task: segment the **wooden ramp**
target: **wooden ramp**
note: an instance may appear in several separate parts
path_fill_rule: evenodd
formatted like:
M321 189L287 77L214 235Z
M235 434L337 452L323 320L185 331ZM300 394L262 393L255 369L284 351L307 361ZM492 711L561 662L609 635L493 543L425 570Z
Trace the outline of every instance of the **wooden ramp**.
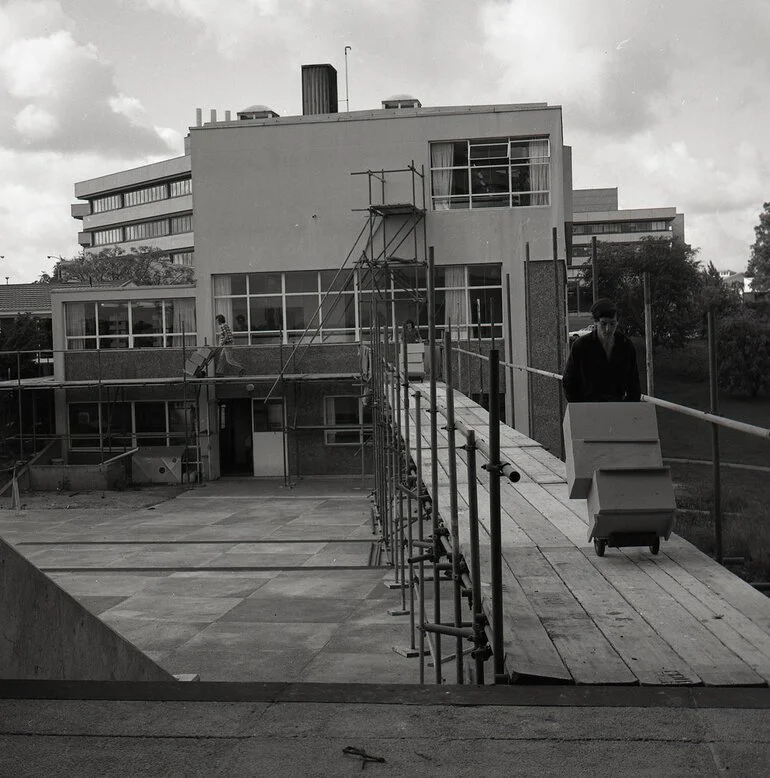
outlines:
M611 549L600 559L589 542L586 501L568 499L565 464L523 434L501 424L501 461L513 464L522 474L517 484L501 480L505 668L512 682L527 680L590 684L765 686L770 682L770 600L675 534L662 543L660 555L654 556L645 548ZM478 495L482 545L480 555L484 609L491 619L488 473L480 467L486 461L477 451ZM439 384L437 392L439 438L438 461L439 512L447 527L450 523L447 433L445 429L446 390ZM488 414L459 392L455 392L455 416L488 442ZM429 384L411 384L422 393L421 427L424 483L431 489L429 406ZM458 463L458 498L461 551L470 559L465 465ZM415 454L415 409L410 402L410 440ZM458 458L464 461L464 438L457 436Z

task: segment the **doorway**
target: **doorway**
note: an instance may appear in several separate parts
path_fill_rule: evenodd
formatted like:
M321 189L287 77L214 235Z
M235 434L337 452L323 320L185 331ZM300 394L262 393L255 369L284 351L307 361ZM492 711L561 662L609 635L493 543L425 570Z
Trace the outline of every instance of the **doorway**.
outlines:
M253 475L252 446L252 439L251 398L238 398L219 401L219 439L220 471L222 476L237 475Z

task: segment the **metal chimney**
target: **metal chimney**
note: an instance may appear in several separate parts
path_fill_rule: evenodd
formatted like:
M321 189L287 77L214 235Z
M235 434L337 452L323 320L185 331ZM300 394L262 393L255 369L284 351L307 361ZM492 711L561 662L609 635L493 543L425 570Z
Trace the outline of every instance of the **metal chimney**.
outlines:
M302 115L338 113L337 82L337 70L329 64L302 65Z

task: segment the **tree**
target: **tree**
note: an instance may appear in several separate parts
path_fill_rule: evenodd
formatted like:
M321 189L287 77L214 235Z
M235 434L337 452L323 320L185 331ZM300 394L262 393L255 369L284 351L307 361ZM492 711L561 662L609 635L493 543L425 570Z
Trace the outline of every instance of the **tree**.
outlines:
M55 281L80 283L85 285L134 283L139 286L152 285L172 285L190 283L194 280L194 271L192 267L173 264L164 252L152 246L141 246L129 252L119 247L109 247L94 253L84 252L69 260L58 260L51 275L43 274L40 279L40 283L51 283Z
M701 296L704 315L709 309L713 310L718 320L735 314L741 306L740 294L736 288L727 285L712 262L709 262L708 267L701 271Z
M52 339L51 320L39 318L27 313L18 315L10 325L4 325L0 334L0 375L3 379L19 377L19 369L22 378L39 374L39 366L34 352L42 350L50 350L52 346ZM7 352L22 352L17 354Z
M718 329L719 366L718 380L719 386L729 392L747 394L754 399L759 393L770 393L770 321L749 309L743 309L719 324Z
M644 336L644 304L643 281L644 273L649 272L652 307L652 344L673 347L683 346L688 337L697 331L701 323L703 279L697 258L697 251L677 238L672 241L664 238L645 238L635 243L597 242L597 256L599 279L599 295L615 301L626 335ZM592 268L589 264L583 272L585 284L592 285Z
M748 265L747 276L753 276L753 291L764 291L770 289L770 202L764 202L763 210L760 214L758 225L754 228L756 241L751 247L751 254Z

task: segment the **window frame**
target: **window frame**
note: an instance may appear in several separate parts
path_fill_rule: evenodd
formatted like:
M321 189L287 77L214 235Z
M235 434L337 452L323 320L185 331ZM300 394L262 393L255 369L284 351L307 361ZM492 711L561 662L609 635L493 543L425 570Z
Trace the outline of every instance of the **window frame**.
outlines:
M324 425L324 445L331 447L347 447L363 445L366 437L366 432L371 430L371 407L364 405L363 396L350 394L324 395L323 411ZM358 414L359 420L358 424L336 424L336 414L334 420L330 420L330 411L329 400L333 404L337 399L358 400ZM357 439L340 442L334 440L334 436L338 433L352 433L357 432ZM367 410L370 417L368 423L366 419Z
M228 321L236 321L236 314L246 316L246 329L232 329L238 345L268 345L297 343L303 330L287 328L287 311L292 298L317 295L319 304L332 280L322 274L336 271L320 270L311 272L317 273L318 292L286 292L285 272L267 271L262 273L220 274L212 278L230 278L230 287L236 286L236 293L216 294L217 281L212 282L212 303L214 314L222 313ZM463 321L451 321L453 331L456 326L463 328L476 328L474 293L485 295L484 290L492 290L501 300L499 311L495 308L496 322L482 322L482 330L488 331L482 338L490 340L493 326L495 338L503 338L502 262L486 262L457 265L440 265L436 267L438 275L436 291L440 296L447 291L464 294ZM371 298L370 286L361 285L371 281L363 276L357 269L341 293L343 300L336 305L353 306L351 318L355 324L347 327L324 327L322 307L319 337L313 342L322 343L338 342L357 343L368 336L370 329L368 308ZM407 318L413 318L423 338L427 337L427 313L424 305L420 310L420 318L411 310L415 293L423 298L427 298L427 281L424 275L418 279L416 290L406 290L397 285L393 274L377 278L381 290L389 299L389 321L401 322ZM258 324L252 320L259 300L270 300L272 310L279 310L282 320L279 327L269 330L260 330ZM500 283L470 284L470 274L483 268L500 278ZM446 287L439 278L450 268L463 268L463 282ZM444 322L437 324L437 333L444 333ZM327 300L335 300L337 289L329 293ZM309 335L315 332L315 325L308 330ZM251 293L252 288L260 288L259 293ZM276 281L280 281L280 293L276 288ZM394 340L392 327L388 337ZM336 286L344 285L338 278ZM258 283L259 277L268 283Z
M64 302L64 317L65 351L115 350L115 347L103 346L104 341L125 340L127 349L147 349L195 347L197 343L197 314L194 297L169 297L167 298L138 298L119 300L76 301L72 300ZM134 307L148 302L161 308L162 332L138 333L134 332ZM105 333L101 332L99 308L101 304L125 304L127 308L126 325L127 332ZM195 324L195 332L176 332L173 328L173 320L169 321L169 303L173 304L183 302L191 303ZM89 304L93 313L94 332L70 334L70 326L75 320L69 318L77 306L83 306L84 322L91 320L87 314ZM153 338L161 340L161 345L144 345L141 341ZM72 346L71 342L82 342L83 346ZM137 346L136 339L140 341Z
M172 430L171 420L172 406L176 409L180 404L184 413L193 415L197 412L195 401L173 400L130 400L119 402L95 401L79 401L67 403L67 432L69 449L80 451L125 450L129 448L141 447L143 440L157 441L162 438L165 443L151 442L146 446L169 446L180 445L188 447L194 446L194 422L186 433ZM136 405L163 404L163 428L156 431L137 432L137 420ZM72 433L72 413L79 408L81 413L96 413L97 430L91 433ZM110 426L107 421L108 415L117 411L129 421L130 430L120 430L110 433ZM76 440L87 441L91 445L73 445ZM122 440L119 444L111 441Z
M448 141L434 141L430 143L431 171L431 202L433 211L458 210L475 210L491 208L550 207L552 190L551 173L552 150L550 136L509 137L472 139ZM465 144L465 150L460 156L464 164L433 165L433 148L439 144L453 144L453 161L459 145ZM443 194L436 195L434 173L453 171L462 190L464 181L467 192ZM531 143L546 143L545 154L524 156L512 153L514 148L521 148ZM545 167L546 188L533 188L530 177L534 166ZM529 185L526 189L514 188L514 171L517 179L525 168ZM496 148L502 153L495 156L480 154L481 150ZM495 185L495 179L499 180L503 171L507 180L505 188ZM531 202L536 198L542 198L545 202ZM439 202L446 207L436 207Z

